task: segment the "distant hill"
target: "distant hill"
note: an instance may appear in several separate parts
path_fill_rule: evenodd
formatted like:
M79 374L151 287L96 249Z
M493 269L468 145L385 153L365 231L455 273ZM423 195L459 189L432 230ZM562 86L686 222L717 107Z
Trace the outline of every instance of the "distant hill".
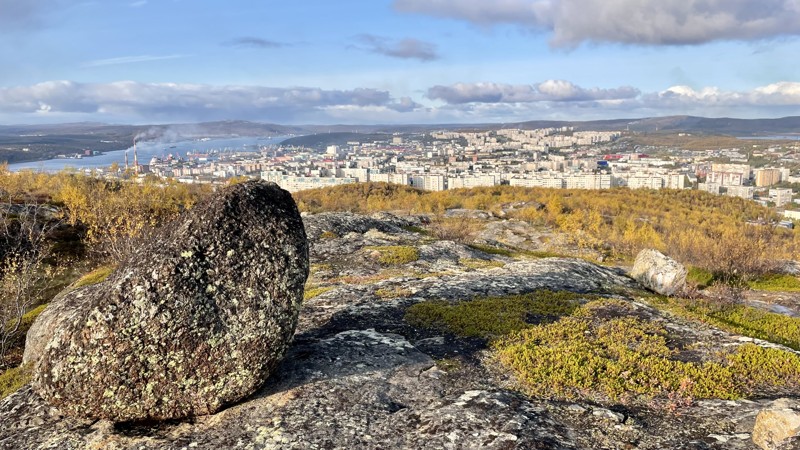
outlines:
M708 118L692 116L669 116L639 119L622 119L591 121L532 121L513 124L505 124L504 128L515 128L530 129L554 127L572 126L579 130L605 131L616 130L626 130L647 132L660 131L681 131L711 134L724 134L738 136L751 136L781 134L800 134L800 116L771 119Z
M5 162L11 163L49 159L61 154L81 153L86 150L99 151L103 152L124 149L131 146L134 138L151 141L156 140L168 142L201 137L223 137L238 136L253 137L304 134L309 133L304 128L243 121L223 121L192 124L146 125L142 126L124 125L113 125L94 123L72 123L64 124L0 126L0 163Z
M135 136L142 140L174 141L197 137L276 136L298 136L287 141L286 145L295 145L321 149L328 145L344 145L350 141L368 142L388 139L393 133L408 134L428 133L437 130L494 130L506 128L530 129L571 126L578 130L604 131L625 130L641 132L682 131L700 134L742 136L777 135L800 135L800 116L771 119L706 118L691 116L669 116L649 118L584 121L558 121L540 120L512 123L458 124L358 125L312 125L294 126L244 121L222 121L191 124L131 125L113 125L89 122L41 125L0 125L0 162L18 162L48 159L58 154L82 152L86 150L107 151L129 148Z
M386 141L392 139L392 134L384 133L367 133L345 132L334 132L330 133L318 133L290 138L282 142L281 145L288 146L294 146L310 148L321 150L330 145L346 146L348 142L370 143L376 141Z

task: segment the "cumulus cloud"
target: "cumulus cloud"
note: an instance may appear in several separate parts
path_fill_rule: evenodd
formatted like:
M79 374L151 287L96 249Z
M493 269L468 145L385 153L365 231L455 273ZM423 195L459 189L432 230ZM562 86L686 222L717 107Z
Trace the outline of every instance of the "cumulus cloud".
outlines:
M639 96L640 91L632 87L623 87L611 89L604 89L596 88L586 89L564 80L548 80L541 83L530 85L515 85L492 83L459 83L449 86L434 86L429 89L427 95L429 99L440 100L450 104L481 103L514 103L551 102L585 102L589 101L631 99Z
M247 48L270 49L281 48L289 46L291 44L250 36L246 36L244 37L240 37L223 43L223 45L234 47Z
M658 92L643 92L631 87L623 87L608 89L595 88L587 89L564 80L549 80L541 83L530 85L515 85L492 83L460 83L449 86L435 86L428 89L427 98L446 102L440 109L457 110L470 116L485 115L491 117L530 115L566 118L587 117L598 118L607 117L682 114L740 116L767 116L795 114L800 106L800 82L783 81L745 91L724 90L717 87L694 88L681 85L673 86Z
M77 83L69 81L52 81L33 85L0 89L0 112L19 114L77 113L108 117L159 119L173 120L182 119L196 120L238 118L246 118L289 122L298 119L309 117L317 117L327 109L341 107L364 108L399 112L412 111L420 106L408 98L393 99L388 91L363 88L348 90L328 90L311 87L280 88L257 86L216 86L196 84L142 83L127 81L108 83Z
M384 37L368 34L363 34L356 37L358 44L354 47L367 51L391 57L405 59L417 59L423 61L431 61L439 58L435 45L431 43L412 38L406 38L398 40L394 40Z
M394 7L400 11L463 20L481 25L512 24L533 30L551 33L551 43L555 46L572 47L584 42L603 42L650 45L677 45L698 44L721 40L757 40L800 35L800 2L796 0L632 0L497 0L490 2L479 0L394 0Z
M783 81L756 88L750 91L725 91L715 87L708 87L697 90L687 86L674 86L660 92L643 96L641 100L643 104L650 106L676 108L694 106L749 107L765 107L800 106L800 83Z

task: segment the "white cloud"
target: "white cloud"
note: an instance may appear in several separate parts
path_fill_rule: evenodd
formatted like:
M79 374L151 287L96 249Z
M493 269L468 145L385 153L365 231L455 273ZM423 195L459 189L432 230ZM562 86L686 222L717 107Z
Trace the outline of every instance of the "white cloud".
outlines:
M435 44L412 38L407 38L394 40L384 37L368 34L363 34L355 38L359 44L356 48L391 57L403 59L417 59L421 61L430 61L439 59Z
M686 86L673 86L658 92L643 93L633 87L625 87L606 89L596 88L586 89L564 80L551 80L532 85L514 85L491 83L460 83L449 86L435 86L429 89L427 97L445 102L439 109L459 112L467 117L479 118L482 114L486 120L522 120L526 116L566 119L592 118L590 119L681 114L708 116L765 117L796 115L800 109L800 83L784 81L754 88L748 91L727 91L714 86L697 89Z
M235 119L261 120L282 123L396 123L499 122L520 121L540 118L577 120L681 114L741 117L772 117L796 114L800 109L800 83L783 81L743 91L734 91L711 87L697 89L685 86L675 86L656 92L643 93L633 87L601 88L585 88L565 80L550 80L530 85L515 85L496 83L464 83L429 88L428 96L440 106L425 106L408 97L396 97L384 90L361 88L345 90L332 90L310 87L218 86L197 84L119 82L109 83L79 83L67 81L54 81L19 87L0 88L0 116L16 121L61 121L86 120L147 123Z
M393 99L388 91L362 88L347 90L328 90L311 87L280 88L259 86L217 86L197 84L143 83L124 81L109 83L79 83L68 81L51 81L28 86L0 88L0 113L19 114L38 113L88 115L104 120L119 118L127 120L142 119L151 121L166 120L199 120L241 118L290 122L323 118L328 109L346 107L399 112L410 112L421 106L409 98Z
M757 40L800 35L800 0L527 0L394 0L395 8L400 11L463 20L481 25L510 24L537 31L551 32L551 43L556 46L575 46L585 42L606 42L649 45L674 45L697 44L720 40Z
M451 104L477 103L527 103L548 101L553 102L579 102L603 100L626 99L637 97L640 93L637 89L628 86L611 89L603 89L597 88L585 89L565 80L548 80L534 85L515 85L492 83L460 83L450 86L435 86L429 89L427 96L432 99L444 101Z

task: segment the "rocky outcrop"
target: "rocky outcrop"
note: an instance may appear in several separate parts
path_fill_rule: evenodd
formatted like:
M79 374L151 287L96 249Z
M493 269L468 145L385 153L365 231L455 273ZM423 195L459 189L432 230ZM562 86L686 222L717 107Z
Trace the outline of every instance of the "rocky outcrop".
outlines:
M764 450L800 449L800 401L784 398L775 401L758 414L752 436L753 442Z
M757 413L769 405L769 400L704 400L678 406L660 403L653 406L554 401L522 395L508 373L499 369L485 340L459 337L442 330L411 326L403 317L410 306L430 299L455 303L476 297L525 293L540 289L563 290L611 297L627 302L636 318L665 325L685 356L700 360L742 343L742 337L668 315L639 301L640 286L620 270L573 258L504 257L450 241L437 241L402 224L402 220L391 216L310 215L304 219L310 235L314 270L310 283L324 288L319 294L304 301L292 347L261 389L245 400L216 413L187 420L140 424L119 424L66 417L27 386L0 403L0 448L214 449L229 448L254 449L366 449L393 448L470 449L671 449L758 450L751 438ZM414 246L420 259L384 268L366 256L378 246ZM785 396L794 394L765 392L764 396Z
M631 277L637 280L644 286L653 291L666 296L671 296L679 292L685 287L687 271L685 267L676 261L653 249L644 249L638 254L633 267L630 273Z
M294 333L308 270L308 251L302 220L290 195L273 184L250 182L225 189L195 207L190 212L156 233L152 240L139 249L105 281L69 292L51 309L67 311L54 328L36 368L34 387L38 394L68 416L126 421L179 418L214 413L226 404L241 400L259 388L282 358Z
M23 364L34 364L39 360L47 344L57 328L62 324L74 318L73 315L79 308L84 299L84 296L79 296L69 295L71 290L67 289L56 296L39 315L26 334L25 347L23 357Z

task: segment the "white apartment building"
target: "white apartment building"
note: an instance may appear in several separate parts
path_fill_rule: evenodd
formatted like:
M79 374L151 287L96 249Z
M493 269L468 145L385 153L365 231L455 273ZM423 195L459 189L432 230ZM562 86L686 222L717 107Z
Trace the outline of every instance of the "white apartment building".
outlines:
M769 199L776 204L777 207L781 207L792 202L792 190L787 188L782 188L780 189L769 189Z
M587 173L581 174L567 175L564 179L564 184L565 188L570 189L610 189L612 179L611 175L605 174L596 174Z
M755 197L754 196L755 188L751 186L728 186L726 195L734 197L738 197L751 200Z
M717 184L721 186L740 186L743 184L745 177L743 173L739 172L710 172L707 177L707 182L713 184Z
M413 175L410 177L412 186L418 188L428 191L442 191L446 189L445 183L446 179L445 175L433 174L428 174L424 175Z
M295 192L304 190L320 188L353 183L357 182L355 178L343 177L344 178L334 177L311 177L288 175L278 172L262 172L260 177L264 180L274 182L284 189L290 192Z
M499 177L496 175L469 175L467 176L451 176L447 178L447 188L449 189L468 188L490 186L494 186L499 184Z
M698 183L698 190L708 192L719 196L721 187L719 184L713 183Z
M561 189L565 187L564 179L559 176L555 176L551 174L544 175L544 173L536 176L518 177L511 178L509 182L511 186L530 187L537 187Z

